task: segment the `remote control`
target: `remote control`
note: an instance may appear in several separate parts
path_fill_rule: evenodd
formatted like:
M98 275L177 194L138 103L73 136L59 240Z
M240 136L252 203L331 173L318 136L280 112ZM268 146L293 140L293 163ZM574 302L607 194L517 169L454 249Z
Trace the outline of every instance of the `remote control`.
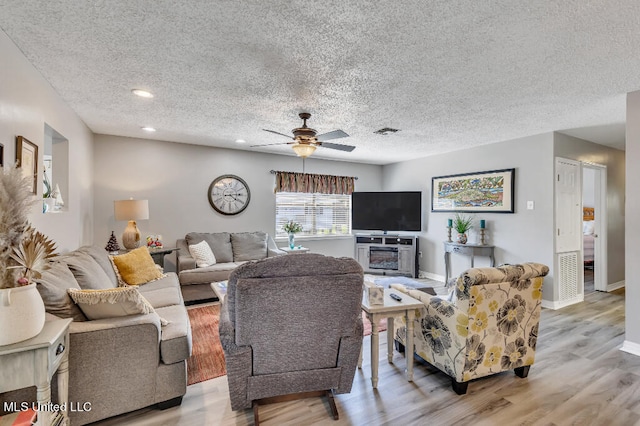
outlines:
M394 293L393 293L389 295L391 296L390 297L395 300L397 301L401 301L402 299L401 297Z

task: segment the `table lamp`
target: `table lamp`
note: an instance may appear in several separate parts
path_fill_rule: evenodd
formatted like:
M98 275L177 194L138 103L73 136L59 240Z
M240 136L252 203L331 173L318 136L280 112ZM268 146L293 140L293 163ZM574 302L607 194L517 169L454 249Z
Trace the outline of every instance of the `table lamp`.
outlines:
M140 242L140 233L137 227L135 220L145 220L149 219L148 200L136 200L130 199L128 200L120 200L114 201L114 206L115 220L120 221L128 221L128 224L122 236L122 241L125 248L130 250L138 247Z

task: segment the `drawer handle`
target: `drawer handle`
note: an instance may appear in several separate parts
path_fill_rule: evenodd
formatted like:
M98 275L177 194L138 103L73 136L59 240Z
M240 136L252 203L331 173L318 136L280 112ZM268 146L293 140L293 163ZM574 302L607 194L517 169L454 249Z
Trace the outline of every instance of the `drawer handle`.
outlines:
M57 356L63 353L65 350L66 349L64 344L62 343L60 343L57 348L56 351L56 356Z
M462 251L462 249L458 247L454 247L453 250L454 252L458 252Z

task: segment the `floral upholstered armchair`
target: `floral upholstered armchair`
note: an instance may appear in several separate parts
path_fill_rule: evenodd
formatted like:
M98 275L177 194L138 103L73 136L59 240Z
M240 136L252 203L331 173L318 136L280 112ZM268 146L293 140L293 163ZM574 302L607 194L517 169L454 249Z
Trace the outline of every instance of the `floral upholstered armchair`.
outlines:
M459 394L465 394L470 380L513 369L519 377L526 377L534 359L540 315L543 279L549 271L547 266L535 263L527 263L519 265L507 265L495 268L472 268L459 275L449 296L432 296L421 291L408 288L398 283L390 286L425 303L416 315L414 331L415 352L421 358L451 376L453 389ZM395 321L394 333L399 349L404 346L407 325L400 321Z

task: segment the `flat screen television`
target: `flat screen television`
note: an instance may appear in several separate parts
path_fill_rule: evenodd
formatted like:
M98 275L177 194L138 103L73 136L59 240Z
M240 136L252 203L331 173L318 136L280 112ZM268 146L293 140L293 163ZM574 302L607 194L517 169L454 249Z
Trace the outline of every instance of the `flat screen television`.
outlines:
M402 192L352 192L352 226L354 230L401 231L421 231L422 207L421 191L406 191Z

